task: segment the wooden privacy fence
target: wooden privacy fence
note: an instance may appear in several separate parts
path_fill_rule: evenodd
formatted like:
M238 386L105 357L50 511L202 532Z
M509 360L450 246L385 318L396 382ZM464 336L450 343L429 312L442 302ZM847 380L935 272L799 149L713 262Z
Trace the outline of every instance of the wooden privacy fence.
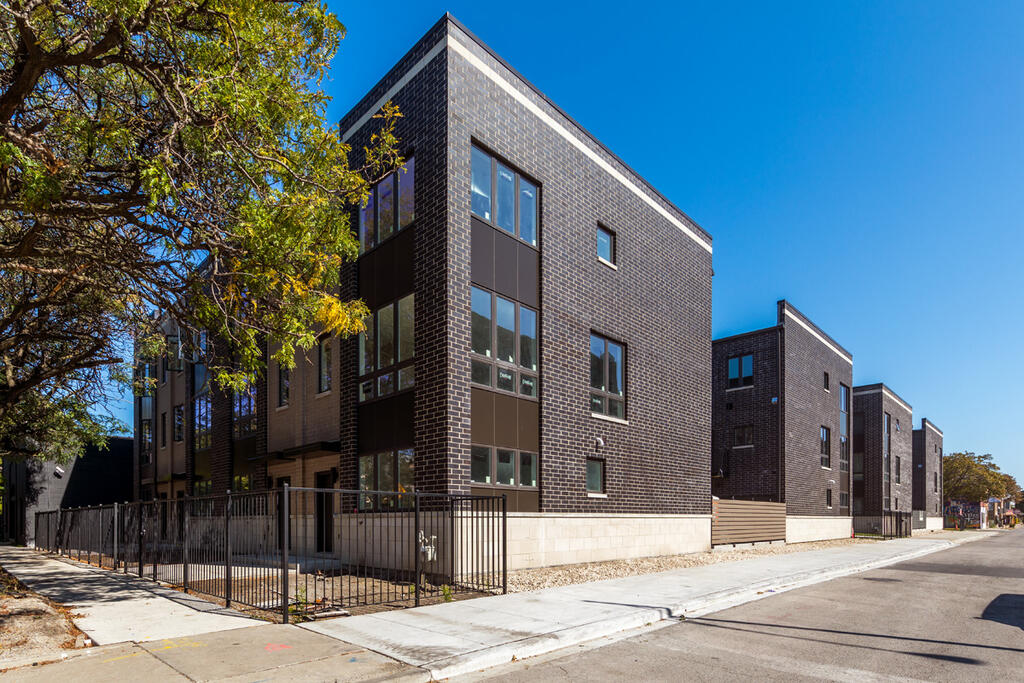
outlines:
M782 503L758 501L721 499L713 501L712 545L759 542L785 540L786 536L786 505Z

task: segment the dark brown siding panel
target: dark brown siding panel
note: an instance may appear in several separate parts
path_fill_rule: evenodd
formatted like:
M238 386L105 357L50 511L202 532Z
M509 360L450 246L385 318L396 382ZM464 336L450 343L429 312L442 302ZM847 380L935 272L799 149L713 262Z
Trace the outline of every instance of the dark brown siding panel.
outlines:
M516 399L518 406L518 449L523 450L537 452L540 446L539 431L539 403L523 399Z
M513 238L500 232L491 230L494 234L495 266L495 279L494 288L496 292L512 299L518 299L517 283L518 275L516 262L519 243Z
M414 396L411 392L394 397L365 405L359 406L359 451L363 453L409 447L414 447Z
M517 406L518 400L514 397L502 394L494 394L494 400L495 414L494 412L495 439L493 445L513 448L517 448L518 438L518 429Z
M538 287L539 253L524 244L518 244L518 296L520 302L535 308L539 307Z
M474 218L472 222L471 245L471 277L473 282L489 289L494 289L494 230L484 223Z
M494 421L494 393L473 387L471 391L471 438L474 443L481 444L494 444L494 434L495 430Z

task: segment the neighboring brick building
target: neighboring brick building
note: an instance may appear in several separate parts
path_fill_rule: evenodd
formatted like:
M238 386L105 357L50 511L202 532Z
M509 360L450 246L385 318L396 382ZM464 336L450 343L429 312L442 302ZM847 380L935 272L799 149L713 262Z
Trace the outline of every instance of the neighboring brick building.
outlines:
M788 542L849 537L851 533L849 444L851 424L852 355L784 299L777 304L777 326L713 341L712 397L712 490L717 497L786 502Z
M853 487L853 516L873 517L889 511L910 512L913 504L913 424L912 407L882 383L853 387L854 428Z
M185 487L174 488L180 467L171 455L169 493L221 491L231 485L265 486L294 485L506 494L509 501L509 568L702 550L710 544L711 237L451 17L446 14L339 123L343 139L360 151L380 122L369 118L391 99L403 112L396 131L409 162L406 170L384 179L357 218L363 254L343 275L342 297L361 297L373 312L369 333L356 340L325 339L286 374L272 362L253 400L254 425L243 439L232 433L231 397L213 398L207 450L183 438ZM194 397L190 371L183 372L190 424L204 411ZM155 459L143 481L162 484L160 445ZM158 389L155 407L138 411L154 424L165 402Z
M943 433L928 418L922 418L920 429L913 429L913 483L912 506L915 514L919 511L925 515L925 528L931 530L941 530L943 526L943 474L942 470L943 444Z

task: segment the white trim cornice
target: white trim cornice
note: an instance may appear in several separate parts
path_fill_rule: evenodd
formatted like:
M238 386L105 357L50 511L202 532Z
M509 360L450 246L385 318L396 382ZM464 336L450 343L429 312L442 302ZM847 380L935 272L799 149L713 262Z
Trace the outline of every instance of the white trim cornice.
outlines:
M786 307L785 315L791 318L813 336L851 365L853 364L852 358L848 356L844 353L801 319L793 313Z

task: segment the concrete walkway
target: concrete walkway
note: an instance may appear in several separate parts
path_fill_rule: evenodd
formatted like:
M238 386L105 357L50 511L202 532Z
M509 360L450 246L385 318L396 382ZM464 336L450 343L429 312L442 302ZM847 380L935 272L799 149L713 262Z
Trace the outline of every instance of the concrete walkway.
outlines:
M910 538L814 551L793 553L522 593L305 624L301 627L351 643L427 670L434 679L442 679L549 652L670 618L695 617L787 590L914 558L953 546L950 540Z
M75 624L98 645L131 641L143 642L194 635L262 624L266 622L248 618L240 613L146 580L51 557L31 549L11 546L0 546L0 565L31 589L52 600L72 609Z

